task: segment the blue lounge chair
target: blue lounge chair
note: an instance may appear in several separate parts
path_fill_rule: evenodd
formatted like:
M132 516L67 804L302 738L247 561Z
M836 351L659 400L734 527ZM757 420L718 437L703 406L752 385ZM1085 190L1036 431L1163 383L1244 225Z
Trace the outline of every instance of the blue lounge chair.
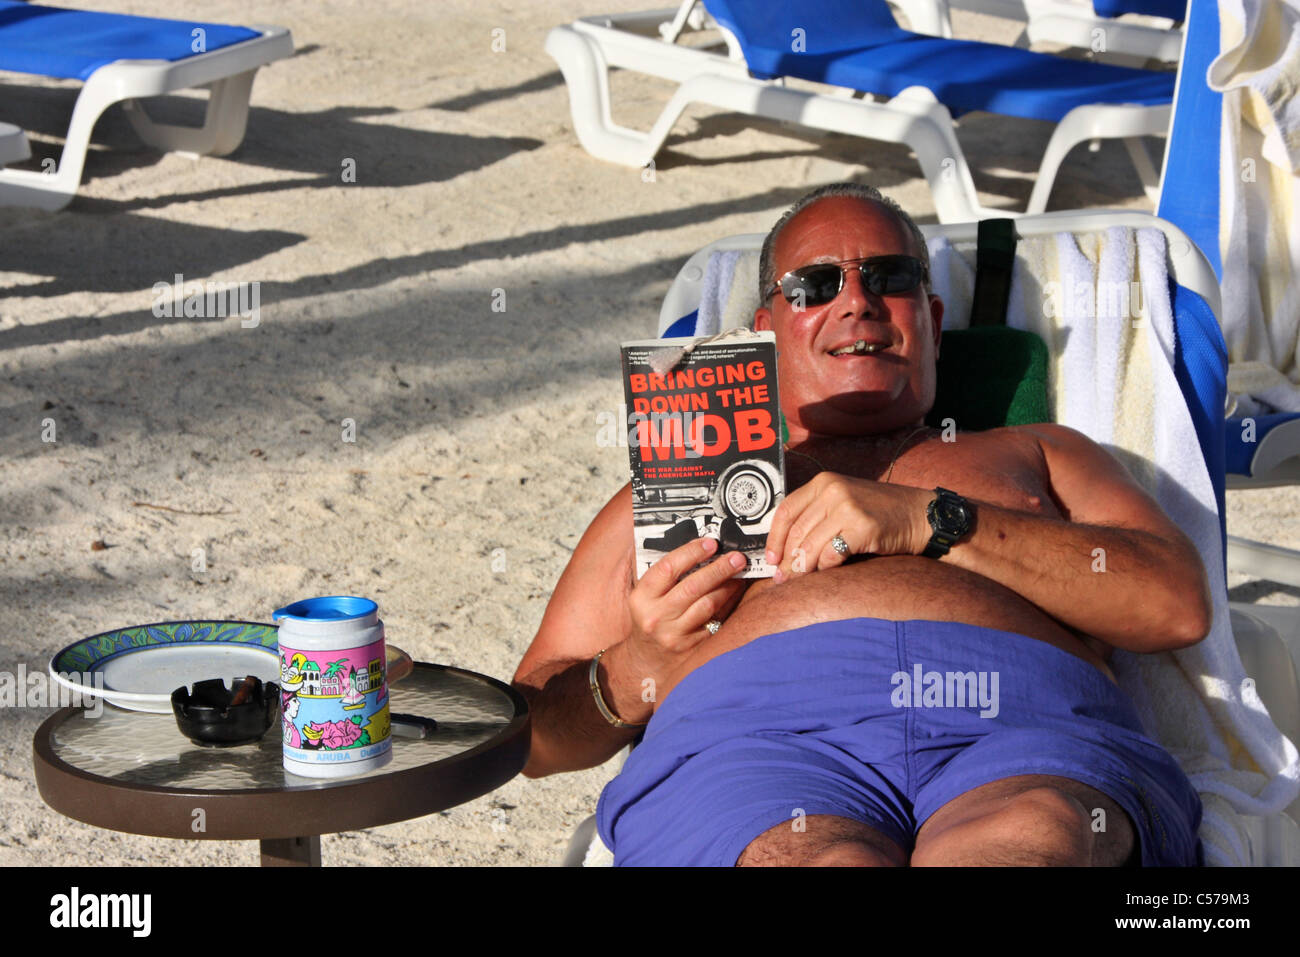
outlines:
M942 222L966 221L1007 212L981 208L967 163L954 131L954 117L976 110L1056 123L1026 211L1044 211L1059 164L1077 143L1117 137L1125 142L1153 199L1158 179L1139 138L1167 132L1175 75L1068 59L995 44L940 38L900 29L884 0L813 0L775 12L760 0L704 0L730 51L723 55L671 42L692 20L694 2L687 0L661 38L655 36L667 11L587 18L551 30L545 49L560 63L569 91L575 129L584 148L597 157L634 166L649 164L685 107L692 101L909 146L916 152ZM644 134L613 124L609 113L608 67L628 68L674 80L681 85L651 130ZM789 77L868 95L867 99L813 92L784 84Z
M224 155L234 150L243 139L253 78L258 68L294 52L289 31L279 27L250 28L82 11L0 0L0 70L84 82L72 115L61 158L51 172L0 169L0 204L59 209L69 202L79 186L92 130L101 113L112 104L123 101L132 125L145 142L164 151ZM196 87L209 87L210 95L203 127L191 128L157 123L148 116L139 100Z

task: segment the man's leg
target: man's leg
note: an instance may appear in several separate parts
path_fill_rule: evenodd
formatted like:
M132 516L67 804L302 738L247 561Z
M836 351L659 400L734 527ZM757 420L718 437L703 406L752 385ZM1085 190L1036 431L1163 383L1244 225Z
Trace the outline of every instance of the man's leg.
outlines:
M805 829L795 830L790 821L783 822L764 832L746 847L737 861L737 866L906 866L908 856L893 840L867 825L847 818L831 815L811 815L801 819Z
M914 866L959 865L1121 866L1137 851L1134 827L1119 804L1097 790L1072 779L1047 775L1021 775L982 785L946 803L927 820L918 833L911 861ZM1104 820L1104 830L1095 829Z

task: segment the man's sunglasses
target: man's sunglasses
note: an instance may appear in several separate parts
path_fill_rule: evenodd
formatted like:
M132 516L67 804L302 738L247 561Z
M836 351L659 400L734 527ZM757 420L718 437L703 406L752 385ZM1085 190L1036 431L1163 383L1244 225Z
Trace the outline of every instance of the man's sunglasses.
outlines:
M912 291L928 279L926 265L916 257L904 255L888 255L857 260L814 264L798 268L787 273L771 287L768 293L769 298L779 289L787 301L803 307L817 306L833 301L843 289L845 271L850 265L858 268L865 289L877 296L901 294Z

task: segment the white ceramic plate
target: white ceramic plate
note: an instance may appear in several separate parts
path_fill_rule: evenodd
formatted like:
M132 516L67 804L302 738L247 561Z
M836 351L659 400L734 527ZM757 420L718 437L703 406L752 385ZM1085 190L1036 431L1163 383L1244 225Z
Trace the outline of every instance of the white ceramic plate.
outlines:
M232 678L254 675L264 681L279 681L278 630L275 625L240 621L178 621L135 626L85 638L63 649L52 658L49 671L56 682L73 690L101 694L106 701L124 709L171 715L171 694L176 688L209 678L220 678L229 683ZM94 686L102 681L102 692Z

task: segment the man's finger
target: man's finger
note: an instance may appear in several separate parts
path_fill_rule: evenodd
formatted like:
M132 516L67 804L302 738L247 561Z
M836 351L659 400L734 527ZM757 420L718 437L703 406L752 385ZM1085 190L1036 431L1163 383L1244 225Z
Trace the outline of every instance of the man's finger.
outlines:
M731 552L717 558L706 566L684 577L668 596L670 609L681 615L697 601L713 592L746 567L747 561L742 552Z
M746 590L746 580L732 580L726 582L706 595L702 596L678 619L684 627L692 629L704 628L709 621L714 620L724 622L739 601Z
M662 557L652 564L638 584L645 589L654 597L661 597L669 593L678 583L680 578L702 562L706 561L716 550L718 546L717 540L710 538L699 538L677 548Z
M721 607L715 613L713 617L725 621L735 609L748 589L749 580L737 580L733 580L722 586L730 593Z
M809 495L805 493L809 486L805 485L793 492L786 495L773 514L772 520L767 538L765 558L769 564L775 566L781 561L785 551L786 540L791 527L805 508L809 500Z
M836 526L835 522L828 518L811 531L806 539L811 550L816 550L816 567L822 569L843 565L850 556L857 553L859 544L856 531ZM848 545L848 551L842 554L832 544L837 535Z
M782 557L789 560L792 569L795 573L811 570L817 559L816 546L820 543L813 539L813 532L827 520L827 511L822 501L818 500L809 504L790 525ZM793 566L799 557L799 550L803 551L804 562L813 564L806 568L797 568Z

